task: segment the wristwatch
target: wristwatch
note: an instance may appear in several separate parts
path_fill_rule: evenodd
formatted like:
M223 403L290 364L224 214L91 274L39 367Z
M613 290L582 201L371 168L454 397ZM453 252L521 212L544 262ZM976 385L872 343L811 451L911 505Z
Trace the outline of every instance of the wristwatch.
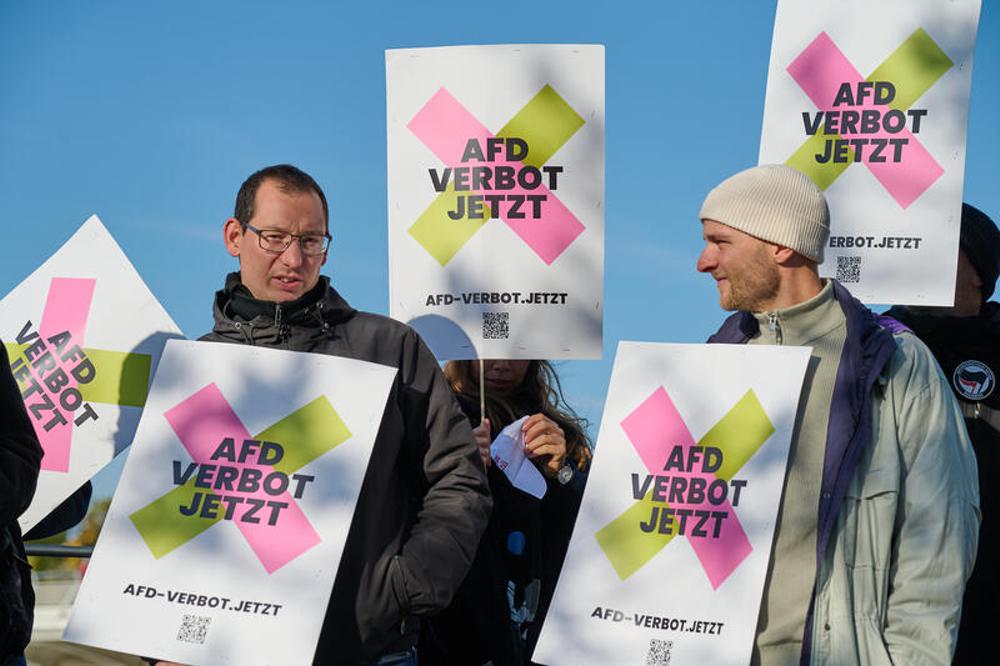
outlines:
M556 477L557 481L562 485L566 485L573 479L574 475L573 467L568 464L564 464L559 470Z

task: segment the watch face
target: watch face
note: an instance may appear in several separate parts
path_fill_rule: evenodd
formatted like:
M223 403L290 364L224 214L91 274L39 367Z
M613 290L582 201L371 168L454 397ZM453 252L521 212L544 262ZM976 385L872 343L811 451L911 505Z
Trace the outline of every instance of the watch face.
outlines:
M982 400L992 393L995 382L994 372L984 363L974 360L968 360L958 365L953 374L953 383L957 392L966 399L975 401Z
M572 480L573 476L573 470L571 466L567 464L562 467L558 472L557 479L560 483L564 485L568 483Z

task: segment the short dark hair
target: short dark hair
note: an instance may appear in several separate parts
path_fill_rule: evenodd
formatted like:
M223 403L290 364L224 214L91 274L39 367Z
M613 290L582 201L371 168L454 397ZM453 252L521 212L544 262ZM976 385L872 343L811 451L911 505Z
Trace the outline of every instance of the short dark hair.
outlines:
M251 174L242 184L237 195L234 213L235 219L245 225L251 221L255 212L255 198L260 185L267 180L273 180L281 191L288 193L304 193L315 192L321 200L324 216L324 225L325 231L329 232L329 216L327 200L321 188L309 174L290 164L280 164L265 167Z

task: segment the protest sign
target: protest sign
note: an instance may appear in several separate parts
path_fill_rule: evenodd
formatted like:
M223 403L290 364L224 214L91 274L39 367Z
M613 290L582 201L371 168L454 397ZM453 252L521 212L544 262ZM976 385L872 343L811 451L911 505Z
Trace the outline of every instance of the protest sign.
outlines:
M748 664L750 657L801 386L811 350L803 347L726 345L685 345L621 342L618 349L592 467L569 550L532 660L551 666L570 664Z
M149 382L167 338L181 337L179 329L157 301L97 216L93 216L54 254L0 301L0 338L4 342L32 424L45 452L34 501L19 521L24 530L32 527L130 444L146 398Z
M826 194L831 212L831 232L820 274L838 279L864 302L927 305L952 305L954 295L966 146L966 134L973 52L980 8L980 0L891 0L875 3L859 0L779 0L775 22L759 162L789 164L809 176Z
M504 358L600 358L602 346L604 199L604 53L602 45L509 45L387 50L386 54L390 305L390 315L415 327L439 359Z
M396 369L340 357L217 343L172 341L166 346L133 446L64 636L68 640L128 653L150 655L187 664L307 664L311 663L368 461Z

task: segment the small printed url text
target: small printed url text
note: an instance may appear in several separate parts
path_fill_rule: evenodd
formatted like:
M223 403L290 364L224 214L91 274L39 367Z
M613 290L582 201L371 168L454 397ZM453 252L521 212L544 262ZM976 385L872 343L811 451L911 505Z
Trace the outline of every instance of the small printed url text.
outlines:
M218 608L238 613L244 613L269 616L277 616L283 606L279 604L268 603L250 600L236 600L226 597L215 596L169 590L160 590L155 587L133 583L128 583L123 591L123 595L133 596L148 599L162 599L169 603L208 608Z
M725 623L712 621L671 618L654 615L635 613L604 607L596 606L591 614L592 618L613 622L633 623L638 627L657 629L667 631L717 635L721 635Z

